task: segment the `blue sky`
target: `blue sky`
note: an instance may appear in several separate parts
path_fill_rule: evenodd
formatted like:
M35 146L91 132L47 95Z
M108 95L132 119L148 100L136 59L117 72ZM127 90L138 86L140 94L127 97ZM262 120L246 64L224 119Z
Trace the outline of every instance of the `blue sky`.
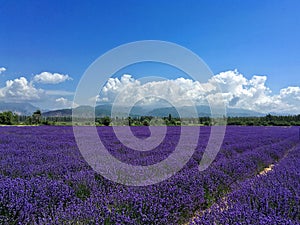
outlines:
M6 80L14 80L23 76L30 82L36 74L43 72L66 74L71 78L56 84L44 84L40 82L35 83L33 87L45 90L55 90L74 91L80 78L89 65L98 57L107 51L119 45L134 41L153 39L173 42L188 48L200 56L209 66L215 74L236 69L247 79L251 81L252 75L259 75L268 76L265 85L275 94L279 94L280 90L289 87L300 87L299 75L300 67L300 1L285 1L270 0L256 1L165 1L152 0L148 1L54 1L9 1L1 0L0 5L0 67L7 69L0 74L0 88L4 88Z

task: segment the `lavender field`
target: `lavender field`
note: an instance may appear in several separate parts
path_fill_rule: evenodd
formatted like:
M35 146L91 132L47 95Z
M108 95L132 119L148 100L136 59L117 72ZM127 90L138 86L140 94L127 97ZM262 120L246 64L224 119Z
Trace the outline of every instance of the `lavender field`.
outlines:
M174 176L158 184L141 187L133 187L115 183L94 172L81 155L74 137L72 127L40 126L36 127L0 127L0 224L300 224L300 160L299 127L228 127L222 147L215 160L207 170L199 173L198 166L208 141L210 131L210 127L201 127L198 145L190 161ZM111 154L122 161L135 165L147 165L154 164L168 157L177 145L181 127L168 127L166 136L162 143L152 151L138 152L123 146L115 136L111 127L97 127L99 136ZM147 127L131 127L137 137L144 138L150 135ZM270 165L274 165L271 170L266 170ZM198 127L190 127L191 132Z

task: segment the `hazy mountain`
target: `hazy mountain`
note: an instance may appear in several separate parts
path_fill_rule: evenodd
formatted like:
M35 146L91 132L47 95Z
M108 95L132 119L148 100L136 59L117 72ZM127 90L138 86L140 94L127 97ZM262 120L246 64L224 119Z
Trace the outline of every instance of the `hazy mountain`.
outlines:
M16 103L0 102L0 112L7 111L11 111L20 115L32 115L34 111L36 111L38 108L29 103Z
M152 106L134 106L130 111L130 116L134 117L141 116L167 117L170 113L174 117L179 117L177 110L173 107L164 107L156 108ZM31 114L39 108L29 103L14 103L0 102L0 112L5 111L11 111L20 115L33 115ZM264 116L264 114L258 112L237 108L226 108L227 116L235 117L239 117ZM41 113L45 117L67 117L72 116L72 109L61 109L57 110L53 110L44 112ZM99 105L95 107L95 116L98 117L111 116L112 104L105 104L103 105ZM91 106L80 106L76 108L76 112L83 116L90 116L93 109ZM210 107L202 105L196 107L199 116L210 116L211 114ZM120 107L113 108L119 117L126 117L130 107L120 106ZM193 111L193 107L188 106L184 106L180 108L182 113L181 117L191 117Z
M226 111L227 116L234 117L251 117L264 116L264 114L257 112L249 110L237 108L227 108ZM161 108L155 109L149 112L148 111L148 115L159 117L165 117L169 115L170 114L174 117L178 117L178 113L174 107L169 107L165 108ZM211 111L209 106L205 106L204 105L200 106L197 106L196 109L198 113L198 116L202 117L211 115ZM181 108L182 115L180 116L187 118L194 114L193 111L194 111L193 107L185 106Z
M174 117L179 117L177 110L173 107L169 107L155 108L147 106L147 107L138 106L134 106L130 112L130 116L134 117L137 116L146 116L163 117L167 117L170 113ZM254 111L236 108L226 108L227 116L234 117L247 117L264 116L264 114ZM111 116L112 105L106 104L108 105L100 105L96 106L95 111L95 116L98 117ZM60 110L56 110L47 112L43 112L43 116L48 117L53 117L72 116L72 109L62 109ZM75 109L81 116L85 116L90 117L93 108L89 106L80 106ZM210 106L197 106L196 108L199 116L203 117L204 116L211 116ZM187 117L185 118L191 117L193 111L193 107L188 106L184 106L180 108L182 113L181 117ZM115 110L119 117L126 117L129 109L128 107L116 107Z
M60 110L55 110L46 112L42 112L42 116L47 117L67 117L72 115L72 109L58 109Z
M72 109L59 109L61 110L56 110L45 112L42 113L44 117L63 117L72 116ZM108 104L104 105L99 105L95 107L95 116L98 117L110 116L111 115L112 105ZM88 117L92 116L93 108L94 107L88 106L80 106L76 108L75 107L76 113L77 114L81 115L79 116L84 116ZM131 115L135 115L137 116L144 115L144 113L146 113L145 109L144 109L140 107L133 107L131 111ZM119 118L120 117L126 117L126 112L130 109L127 107L119 107L115 109L118 113Z
M227 108L227 116L231 116L234 117L232 116L241 117L254 117L265 116L266 114L261 113L254 111L245 109L237 108Z
M42 112L42 115L45 117L68 117L72 116L72 109L70 108L68 109L64 109L54 110L46 112ZM93 108L94 107L88 106L80 106L74 109L77 111L75 112L83 116L89 117L90 112L92 112Z

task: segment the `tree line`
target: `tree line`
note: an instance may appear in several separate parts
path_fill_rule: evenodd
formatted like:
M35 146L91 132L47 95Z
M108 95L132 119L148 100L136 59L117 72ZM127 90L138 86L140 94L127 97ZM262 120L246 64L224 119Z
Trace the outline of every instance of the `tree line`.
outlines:
M269 115L267 115L263 117L228 117L227 120L227 124L229 125L254 126L300 126L300 114L298 115L292 115L282 116L267 114Z
M37 125L42 123L42 115L40 110L36 110L31 116L19 115L10 111L8 111L0 112L0 124L5 125L21 125L19 124L31 125L35 124Z
M216 118L205 117L193 118L180 118L172 117L170 113L167 117L160 118L151 116L130 117L122 118L111 118L107 116L103 117L99 117L95 118L95 124L101 126L118 125L141 126L158 125L156 126L165 125L169 126L192 125L197 125L212 126L216 124ZM0 112L0 124L5 125L17 125L21 124L28 125L62 125L71 124L72 120L72 116L54 117L43 117L40 110L36 110L31 116L18 115L10 111ZM281 116L269 114L263 117L227 117L227 125L254 126L300 126L300 115L293 115ZM90 124L82 124L85 125L92 125Z

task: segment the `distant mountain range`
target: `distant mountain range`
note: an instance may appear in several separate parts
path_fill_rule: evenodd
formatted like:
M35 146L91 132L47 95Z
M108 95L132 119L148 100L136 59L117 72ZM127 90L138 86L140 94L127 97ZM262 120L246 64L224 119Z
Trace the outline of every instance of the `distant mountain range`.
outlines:
M173 107L164 107L156 108L148 106L134 106L130 112L130 116L134 117L141 116L167 117L170 113L174 117L178 117L178 111ZM39 108L29 103L14 103L0 102L0 112L7 111L11 111L20 115L33 115L31 114ZM264 116L265 114L249 110L242 109L238 108L227 108L227 116L236 117L255 117ZM67 117L72 116L72 109L60 109L58 110L45 111L41 113L45 117ZM111 116L112 104L96 105L95 112L96 117ZM210 107L202 105L196 107L199 116L210 116L211 114ZM182 113L182 117L191 117L193 110L193 108L189 106L184 106L179 109ZM129 110L129 107L119 107L115 109L117 110L119 117L126 117ZM75 109L82 115L85 115L86 112L91 111L92 107L88 106L80 106Z
M238 108L226 108L226 115L232 117L253 117L264 116L265 114L249 110L242 109ZM165 117L169 115L170 114L173 116L178 116L178 114L175 108L173 107L168 107L166 108L160 108L154 109L149 112L149 115L154 116L161 117ZM198 114L199 117L211 116L211 110L209 106L207 106L201 105L203 106L198 106L196 107ZM189 117L194 114L192 112L194 111L193 107L185 106L180 109L182 113L182 117L188 118Z
M164 107L158 108L148 107L134 106L131 110L129 115L132 117L144 116L167 117L170 113L174 117L179 117L177 110L173 107ZM234 117L255 117L264 116L265 114L249 110L242 109L236 108L227 108L227 116ZM58 110L43 112L44 117L64 117L72 116L72 109L62 109ZM112 105L99 105L95 107L95 116L98 117L111 116ZM199 116L203 117L204 116L211 116L210 106L197 106L196 108ZM191 117L193 111L193 107L185 106L180 108L182 115L180 116L187 118ZM77 113L84 116L86 112L90 112L93 108L89 106L81 106L76 108ZM129 107L117 107L118 117L126 117L129 110Z
M29 103L14 103L0 102L0 112L7 111L11 111L19 115L33 115L31 114L39 108L37 107L36 107Z

